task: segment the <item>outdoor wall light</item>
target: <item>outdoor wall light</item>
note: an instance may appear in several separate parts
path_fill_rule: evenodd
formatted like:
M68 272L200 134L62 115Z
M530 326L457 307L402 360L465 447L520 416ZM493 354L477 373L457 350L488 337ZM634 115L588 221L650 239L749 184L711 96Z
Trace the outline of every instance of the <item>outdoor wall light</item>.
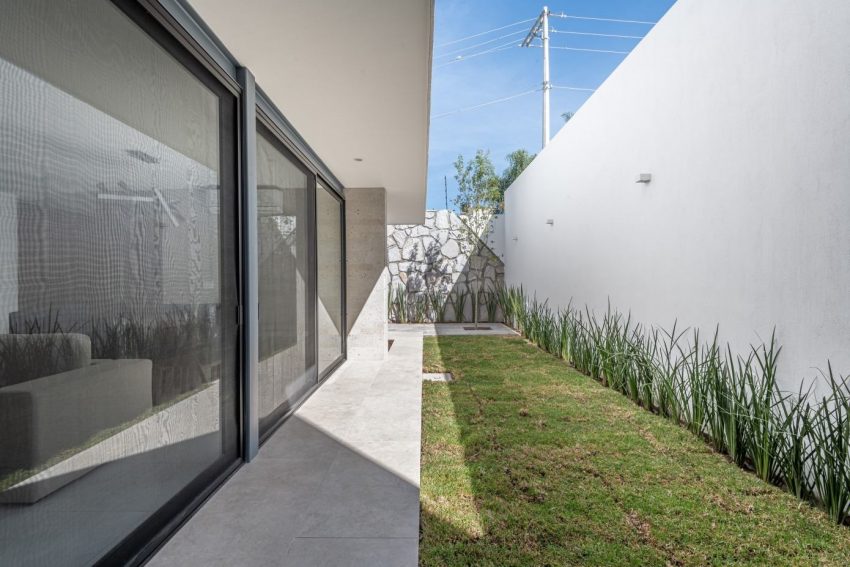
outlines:
M553 226L554 224L554 219L547 219L546 222L547 225Z
M355 162L363 162L363 158L358 157L354 157L356 158L353 158Z
M650 173L640 173L636 179L636 183L638 183L647 184L651 182L652 178L652 174Z

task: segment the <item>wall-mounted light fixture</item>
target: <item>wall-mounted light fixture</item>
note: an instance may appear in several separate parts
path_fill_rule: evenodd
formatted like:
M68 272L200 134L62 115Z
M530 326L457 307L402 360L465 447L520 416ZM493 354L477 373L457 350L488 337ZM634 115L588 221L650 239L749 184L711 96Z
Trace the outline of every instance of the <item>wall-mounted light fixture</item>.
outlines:
M638 183L647 184L651 182L652 178L652 174L650 173L640 173L636 179L636 183Z
M554 225L554 219L547 219L546 222L547 225L552 226Z

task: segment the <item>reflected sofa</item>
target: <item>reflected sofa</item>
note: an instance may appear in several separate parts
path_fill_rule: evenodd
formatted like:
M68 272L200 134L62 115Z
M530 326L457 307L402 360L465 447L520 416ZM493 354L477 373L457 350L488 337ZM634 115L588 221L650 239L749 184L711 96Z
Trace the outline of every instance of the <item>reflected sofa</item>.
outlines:
M65 333L53 335L0 335L0 341L42 340L52 336L57 340L74 342L73 356L67 357L57 373L6 386L0 388L0 475L4 476L19 471L26 471L62 460L63 453L70 453L83 447L105 432L137 418L152 408L152 364L150 360L129 359L109 360L92 360L90 340L87 335Z

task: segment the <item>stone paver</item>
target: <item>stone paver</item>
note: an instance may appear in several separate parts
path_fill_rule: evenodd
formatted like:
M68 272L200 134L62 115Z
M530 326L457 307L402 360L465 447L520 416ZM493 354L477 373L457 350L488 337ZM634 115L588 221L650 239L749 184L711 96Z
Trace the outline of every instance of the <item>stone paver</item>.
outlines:
M411 324L389 323L390 332L397 335L412 334L421 334L424 336L446 336L450 335L475 336L497 336L510 335L515 336L519 334L509 327L501 323L479 323L479 330L469 330L465 327L474 327L474 323L442 323L432 324L428 323L418 324ZM489 329L482 329L485 327L489 327Z
M453 381L454 379L451 373L445 372L447 373L423 373L422 377L424 381L446 382Z

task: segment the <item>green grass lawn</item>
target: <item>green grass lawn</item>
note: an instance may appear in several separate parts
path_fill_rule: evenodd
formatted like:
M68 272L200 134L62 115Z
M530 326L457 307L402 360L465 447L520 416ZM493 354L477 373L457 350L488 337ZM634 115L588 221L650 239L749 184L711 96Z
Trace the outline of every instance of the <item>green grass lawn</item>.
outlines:
M455 383L424 383L421 488L421 565L850 565L850 528L833 525L824 513L745 472L683 428L650 413L519 338L483 337L425 338L425 371L454 373Z

